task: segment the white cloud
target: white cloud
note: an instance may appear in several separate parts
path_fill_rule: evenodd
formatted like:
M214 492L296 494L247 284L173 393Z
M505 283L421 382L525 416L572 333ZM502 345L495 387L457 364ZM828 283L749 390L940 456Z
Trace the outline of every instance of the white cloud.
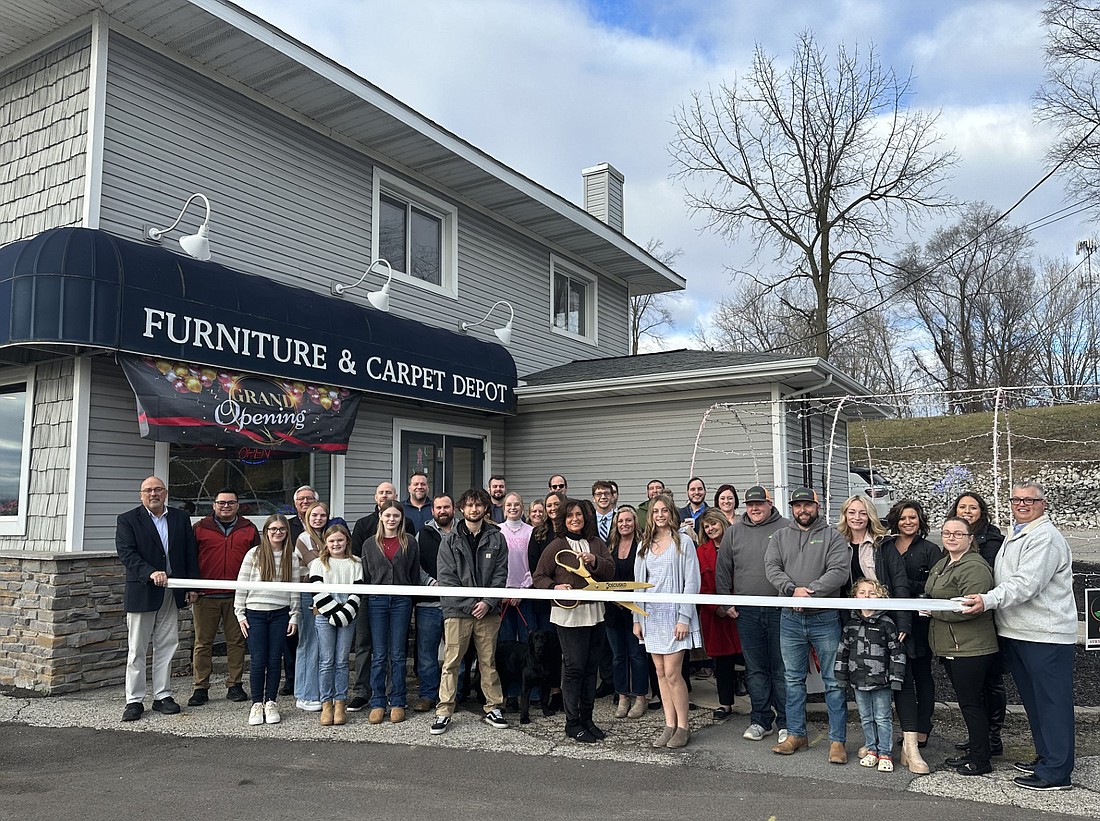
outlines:
M785 64L800 30L814 29L823 45L875 41L881 59L904 75L912 64L916 78L913 105L945 107L940 123L947 144L957 147L961 161L949 190L961 199L980 199L1004 210L1043 175L1043 152L1049 135L1030 121L1030 97L1041 80L1042 62L1038 0L930 0L917 4L880 0L739 0L642 0L612 9L621 16L608 25L593 18L583 0L462 0L407 0L401 3L364 3L353 0L315 0L307 5L275 0L237 0L250 10L339 62L503 162L576 203L581 199L580 169L606 160L626 175L626 234L643 246L651 237L684 251L675 268L688 278L688 289L677 313L677 334L666 345L685 345L693 322L732 288L727 267L744 267L749 256L745 242L732 248L687 214L679 184L668 180L672 114L693 89L704 89L745 70L757 42ZM1058 208L1062 192L1055 180L1031 197L1016 221L1032 220ZM1068 220L1036 236L1056 254L1081 227L1077 220Z

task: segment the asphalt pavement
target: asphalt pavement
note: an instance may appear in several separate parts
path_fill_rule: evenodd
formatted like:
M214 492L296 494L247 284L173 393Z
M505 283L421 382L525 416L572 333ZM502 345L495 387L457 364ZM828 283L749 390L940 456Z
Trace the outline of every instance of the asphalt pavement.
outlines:
M810 749L786 758L769 752L775 736L758 743L742 739L747 714L716 723L709 716L714 699L709 682L694 681L693 736L684 751L654 750L648 743L664 724L658 710L636 721L613 719L609 699L600 700L595 718L609 733L608 741L587 746L564 739L562 715L546 718L535 708L531 725L520 727L516 714L508 714L512 727L498 731L482 723L476 703L459 710L447 734L430 736L431 714L410 714L405 723L369 726L364 712L352 714L346 727L320 727L317 714L295 710L289 698L282 699L283 723L253 727L247 724L248 706L224 701L224 685L214 680L209 704L168 717L148 710L140 721L121 724L122 688L108 688L55 697L0 696L0 819L74 818L81 819L217 817L267 818L348 817L419 819L515 817L541 819L697 817L730 812L739 818L859 821L864 818L924 819L936 816L1001 819L1036 819L1036 810L1062 818L1074 816L1100 818L1100 758L1079 758L1070 793L1033 793L1014 786L1009 761L999 760L994 775L967 779L947 770L916 778L901 766L890 775L860 767L854 757L861 735L853 706L849 723L849 765L828 765L826 727L819 705L811 705ZM934 736L926 757L939 762L950 753L949 742ZM179 678L176 698L185 703L191 680Z

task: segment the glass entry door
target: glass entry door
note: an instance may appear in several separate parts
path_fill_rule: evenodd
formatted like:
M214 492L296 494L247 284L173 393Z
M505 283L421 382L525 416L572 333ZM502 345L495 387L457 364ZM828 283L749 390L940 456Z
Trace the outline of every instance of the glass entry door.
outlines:
M478 438L436 434L406 430L401 432L401 474L397 483L403 490L408 478L414 471L419 470L427 473L430 492L433 497L445 492L455 497L470 487L484 487L484 441Z

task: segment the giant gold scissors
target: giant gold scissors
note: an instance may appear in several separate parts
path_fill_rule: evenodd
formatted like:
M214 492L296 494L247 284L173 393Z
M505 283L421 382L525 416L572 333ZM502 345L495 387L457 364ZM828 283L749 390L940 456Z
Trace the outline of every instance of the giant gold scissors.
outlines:
M596 591L609 591L616 592L620 591L639 590L654 587L651 583L645 582L623 581L599 581L594 579L580 555L569 549L562 549L555 554L555 564L585 579L585 587L580 589ZM645 617L649 614L633 602L612 602L622 607ZM576 607L579 602L575 601L568 604L555 600L555 604L562 608L569 609ZM577 566L561 561L563 554L577 559Z

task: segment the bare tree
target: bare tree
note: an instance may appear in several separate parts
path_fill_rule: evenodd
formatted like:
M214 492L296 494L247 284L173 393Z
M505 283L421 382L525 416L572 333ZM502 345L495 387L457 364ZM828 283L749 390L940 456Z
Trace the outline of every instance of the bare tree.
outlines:
M1100 190L1097 185L1100 174L1100 45L1100 0L1050 0L1041 12L1047 31L1046 54L1046 78L1036 97L1039 118L1053 124L1057 136L1047 152L1052 166L1060 166L1068 191L1095 206L1100 205Z
M783 288L769 289L750 281L742 284L734 294L718 302L709 326L697 325L693 333L695 341L712 350L731 350L743 352L766 351L792 357L816 357L816 346L811 332L814 312L813 305L800 305L795 295L783 292L795 290L789 282ZM901 349L901 332L905 318L896 312L879 308L856 316L835 336L831 362L873 392L893 394L903 392L911 384L912 370L895 356Z
M873 47L864 51L839 48L831 64L810 33L800 35L791 67L783 70L758 46L747 76L703 94L698 92L674 115L678 132L670 147L678 178L686 182L688 207L705 216L710 228L732 239L748 228L758 255L767 251L780 271L777 276L756 277L758 282L789 297L793 288L803 295L797 303L808 311L810 337L817 356L829 357L836 339L831 326L838 313L860 310L845 296L846 284L855 280L861 292L883 269L880 247L892 242L897 222L916 226L928 208L950 205L940 188L955 160L953 152L939 150L935 115L909 107L910 77L901 78L880 63Z
M1084 260L1087 267L1071 266L1066 259L1043 260L1037 282L1038 299L1031 313L1032 335L1041 342L1035 346L1036 375L1043 383L1051 386L1052 399L1070 401L1097 398L1096 388L1075 387L1100 382L1097 377L1100 334L1097 323L1097 285L1091 273L1091 259Z
M922 355L921 346L911 348L915 365L937 386L948 392L1027 384L1037 340L1030 315L1035 299L1034 277L1030 257L1032 241L1025 231L999 220L999 213L984 203L970 203L956 224L936 231L923 250L910 247L899 267L911 278L908 293L914 315L926 333L932 356ZM966 412L986 409L988 395L975 393L973 397L955 395L948 409L953 412Z
M672 315L667 303L667 294L655 294L636 295L630 297L630 319L631 355L638 355L642 338L648 338L659 345L664 339L662 329L672 327L673 323ZM682 249L665 250L661 239L651 238L646 244L645 251L670 268L682 254Z

